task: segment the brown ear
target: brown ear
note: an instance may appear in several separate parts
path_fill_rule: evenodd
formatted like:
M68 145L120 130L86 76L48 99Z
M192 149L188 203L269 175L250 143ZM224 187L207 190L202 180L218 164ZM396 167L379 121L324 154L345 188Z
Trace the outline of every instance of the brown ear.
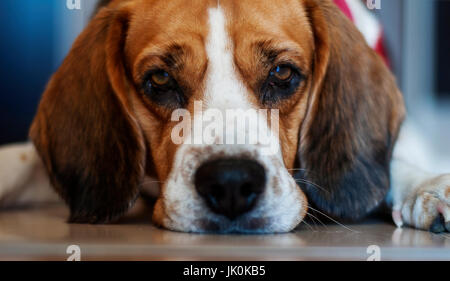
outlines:
M404 107L401 93L398 89L394 78L382 60L366 43L363 37L356 28L331 1L317 0L305 0L305 6L308 12L315 38L315 54L314 75L308 113L301 130L298 159L302 172L295 176L315 184L300 184L311 203L332 216L349 219L358 219L374 209L384 198L390 186L390 163L392 150L404 115Z
M128 110L129 106L126 91L126 78L122 53L130 11L125 7L109 7L101 10L75 42L68 56L51 79L43 96L30 131L30 136L46 166L53 185L68 204L71 212L70 222L102 223L110 221L125 212L134 202L138 194L138 186L144 175L145 148L140 130L132 113Z

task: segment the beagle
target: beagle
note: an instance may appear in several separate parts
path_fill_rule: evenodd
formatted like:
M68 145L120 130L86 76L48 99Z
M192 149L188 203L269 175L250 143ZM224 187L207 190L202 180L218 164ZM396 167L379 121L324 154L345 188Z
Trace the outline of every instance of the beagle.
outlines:
M405 115L404 103L393 76L381 58L370 48L361 34L331 0L203 0L193 1L171 0L106 0L74 44L70 52L47 86L30 130L31 143L6 147L0 151L0 201L2 206L42 202L56 197L44 188L50 185L70 208L70 223L106 223L115 220L132 207L138 195L145 192L157 197L153 212L154 223L167 229L186 232L278 233L291 231L303 220L310 209L340 220L360 220L384 205L391 207L394 223L437 232L450 230L450 175L435 175L418 168L421 163L410 159L411 154L399 135ZM240 113L256 111L257 126L245 126L238 131L245 141L241 143L224 142L231 133L230 126L245 117ZM241 110L233 117L216 117L229 110ZM212 123L214 136L206 140L202 137ZM174 134L182 119L191 122ZM212 117L204 117L210 111L218 113ZM246 141L253 136L259 136L255 142ZM39 170L45 170L45 176L37 176ZM264 151L268 143L274 150ZM174 135L182 138L174 142Z

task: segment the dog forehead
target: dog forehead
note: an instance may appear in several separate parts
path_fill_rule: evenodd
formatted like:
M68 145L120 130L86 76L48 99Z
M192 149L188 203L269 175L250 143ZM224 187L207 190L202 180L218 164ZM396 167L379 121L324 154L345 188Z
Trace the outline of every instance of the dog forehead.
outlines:
M210 9L221 8L225 17L227 33L234 45L247 45L242 48L249 47L251 41L278 38L282 40L292 40L304 45L301 41L310 42L304 37L311 37L309 23L302 0L262 0L258 1L248 0L235 1L231 0L204 0L192 1L174 0L170 1L160 0L149 1L139 0L134 7L133 15L130 21L127 35L126 52L129 60L134 61L142 51L150 45L162 45L175 41L187 46L192 46L195 51L203 52L205 50L198 50L201 42L204 48L209 32Z
M206 52L208 60L208 71L205 86L205 94L204 99L209 107L224 109L239 108L243 108L247 109L251 107L248 101L247 92L244 84L240 78L233 59L233 43L231 38L227 29L227 22L226 15L221 7L216 7L208 9L208 21L209 31L206 42Z

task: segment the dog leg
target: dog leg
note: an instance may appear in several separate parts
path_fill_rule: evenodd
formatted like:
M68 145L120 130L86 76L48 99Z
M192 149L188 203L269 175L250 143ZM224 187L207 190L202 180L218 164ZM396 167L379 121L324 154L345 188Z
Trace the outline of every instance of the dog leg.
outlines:
M57 202L60 199L50 186L49 180L42 163L32 143L25 143L21 144L9 145L0 148L0 208L5 208L23 206L27 206L45 203Z
M395 159L392 164L392 187L391 191L393 216L394 221L398 227L406 224L420 229L429 230L435 232L450 231L450 174L440 175L436 175L425 172L419 168L404 161L399 159Z
M404 135L400 135L391 165L391 189L387 201L392 207L392 217L397 226L400 227L404 224L412 226L421 229L437 232L450 231L450 174L442 174L430 173L419 167L419 166L427 161L417 156L419 151L423 149L427 150L427 146L417 142L417 138L409 131ZM414 145L411 145L411 138L415 138Z

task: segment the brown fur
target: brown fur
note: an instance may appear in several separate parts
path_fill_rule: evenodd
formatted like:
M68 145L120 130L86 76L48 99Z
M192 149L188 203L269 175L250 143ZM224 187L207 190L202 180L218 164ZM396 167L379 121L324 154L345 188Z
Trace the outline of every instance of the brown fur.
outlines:
M106 222L119 216L131 206L138 193L144 175L156 175L162 183L168 177L177 147L170 139L170 133L175 123L170 121L171 110L153 103L143 95L139 85L150 67L166 68L181 86L188 100L186 109L193 111L193 100L202 100L204 79L208 66L204 45L208 31L206 8L217 5L217 1L170 1L114 0L101 9L75 43L70 53L50 82L44 94L31 130L30 135L46 165L54 186L71 208L71 222ZM389 165L392 150L404 113L402 98L389 71L378 56L368 47L362 36L330 0L231 1L221 0L229 23L227 27L234 44L235 64L242 80L252 95L248 98L256 107L264 107L256 97L262 80L277 62L291 61L300 67L305 78L293 96L271 106L280 109L280 139L284 161L287 168L302 168L305 172L296 175L323 187L328 191L323 192L311 185L301 185L310 202L331 215L338 217L360 218L375 208L384 197L389 187ZM155 213L165 212L156 208Z
M311 24L314 29L317 54L315 68L318 73L315 83L316 87L311 96L307 121L303 124L298 158L300 167L304 170L299 176L325 188L327 192L310 185L301 185L310 202L333 216L342 218L359 219L375 208L384 198L390 186L390 164L392 151L404 114L404 108L401 94L397 88L394 78L379 56L367 46L362 36L353 25L337 8L328 1L306 1L306 6L311 15Z
M100 12L76 41L70 53L49 83L41 101L37 114L30 131L30 135L48 170L53 186L69 205L71 212L70 221L95 223L109 221L124 213L133 203L138 194L138 186L144 176L144 159L145 151L140 129L130 111L123 85L124 69L112 67L124 65L117 53L123 44L123 30L126 26L127 10L112 12L104 9Z

